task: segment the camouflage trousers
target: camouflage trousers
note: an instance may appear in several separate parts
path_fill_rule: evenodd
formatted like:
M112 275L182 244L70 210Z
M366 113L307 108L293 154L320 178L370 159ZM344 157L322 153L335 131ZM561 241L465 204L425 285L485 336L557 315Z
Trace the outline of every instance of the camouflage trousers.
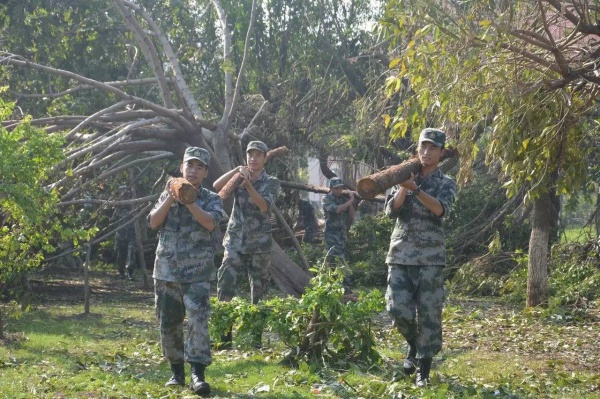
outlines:
M444 297L443 274L443 266L412 266L388 264L388 283L386 295L387 309L397 330L407 340L414 340L418 352L417 357L433 357L442 349L442 312Z
M163 356L172 364L187 362L208 365L212 363L208 325L211 312L209 294L210 282L177 283L160 280L155 280L155 300L157 317L160 327L160 332ZM188 325L187 338L184 346L184 319L187 313Z
M245 273L249 279L251 298L251 302L255 304L266 295L268 290L270 281L271 253L240 254L234 251L230 251L226 249L224 258L217 274L218 279L217 288L217 293L219 301L230 301L236 294L236 283L239 274Z
M333 234L326 234L325 237L326 250L328 261L332 262L338 258L343 261L345 260L345 240L341 236Z
M137 251L137 246L135 241L127 239L116 239L115 243L116 257L116 261L118 268L119 274L124 275L126 270L132 269L131 270L135 269L136 262L137 258L136 249Z
M305 225L305 232L303 240L303 242L309 243L313 243L314 242L317 231L317 226L313 223L309 223Z

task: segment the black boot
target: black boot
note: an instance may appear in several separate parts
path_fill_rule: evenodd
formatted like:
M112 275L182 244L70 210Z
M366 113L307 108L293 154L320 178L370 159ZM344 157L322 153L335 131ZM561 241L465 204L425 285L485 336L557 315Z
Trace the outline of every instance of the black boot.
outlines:
M409 349L407 356L404 360L403 367L406 375L412 375L416 371L417 363L416 357L417 353L417 348L414 340L408 340L407 342Z
M220 342L217 347L217 349L231 349L232 347L232 328L230 327L227 333L223 335L221 335Z
M423 358L419 360L419 368L417 372L416 379L416 385L419 387L427 387L430 383L430 376L429 376L431 368L432 362L432 358Z
M127 272L127 276L129 281L133 281L134 279L133 274L134 270L132 268L128 268L126 270Z
M210 392L210 386L205 380L205 365L198 363L191 363L191 375L190 390L191 390L198 395L208 395Z
M166 387L173 386L177 386L175 385L184 386L185 384L185 378L184 363L173 364L173 362L170 366L172 373L172 375L165 385Z

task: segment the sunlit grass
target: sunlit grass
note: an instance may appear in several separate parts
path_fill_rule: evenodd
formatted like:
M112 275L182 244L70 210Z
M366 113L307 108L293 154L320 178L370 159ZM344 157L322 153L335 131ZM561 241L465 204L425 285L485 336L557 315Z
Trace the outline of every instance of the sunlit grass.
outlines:
M406 377L402 371L402 361L406 348L404 341L392 327L386 314L378 315L375 325L375 335L382 362L370 365L347 362L325 365L315 358L312 364L301 362L298 369L280 365L285 349L273 334L265 334L266 344L262 351L239 348L229 351L213 351L213 363L207 370L207 379L211 385L214 398L378 398L562 398L599 398L600 375L593 369L574 369L567 362L541 350L535 356L522 352L533 344L544 348L561 338L574 354L576 348L562 332L591 329L585 334L580 331L578 341L583 347L595 345L593 327L557 324L515 309L505 308L503 303L474 299L450 300L444 313L444 350L435 358L432 378L434 385L427 389L416 388L413 383L414 377ZM7 327L8 340L0 343L0 398L195 398L187 388L170 389L163 386L169 375L169 367L162 357L151 292L133 284L122 296L97 293L93 298L90 315L83 315L83 306L72 298L73 303L45 301L17 318L9 318ZM189 382L189 365L185 372ZM585 341L586 334L590 335L590 342Z
M591 225L586 227L572 227L564 229L561 233L560 237L560 241L564 243L582 243L590 240L594 238L596 234L594 229Z

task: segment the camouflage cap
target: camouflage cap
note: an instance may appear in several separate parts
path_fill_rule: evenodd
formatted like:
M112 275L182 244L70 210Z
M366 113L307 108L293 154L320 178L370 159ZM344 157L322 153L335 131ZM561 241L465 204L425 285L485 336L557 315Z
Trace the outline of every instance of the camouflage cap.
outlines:
M267 146L264 142L260 141L252 141L247 144L246 152L247 152L253 149L259 150L260 151L266 154L269 150Z
M210 155L207 150L197 147L188 147L185 152L183 159L183 163L185 163L189 160L194 159L198 160L206 166L208 166L210 159Z
M344 184L341 178L337 177L334 177L330 179L329 183L329 187L332 188L342 186L344 186Z
M430 128L425 128L420 133L418 142L420 143L426 141L431 142L437 146L437 147L444 148L446 139L446 136L444 132L438 129Z

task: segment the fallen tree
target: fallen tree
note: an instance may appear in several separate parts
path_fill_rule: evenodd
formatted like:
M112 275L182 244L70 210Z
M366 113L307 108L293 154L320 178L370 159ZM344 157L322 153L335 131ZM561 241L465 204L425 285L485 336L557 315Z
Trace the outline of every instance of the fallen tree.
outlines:
M139 190L140 197L132 200L131 218L102 230L90 240L91 246L111 238L115 231L136 220L144 220L156 195L156 188L163 188L168 175L176 174L179 163L187 146L204 147L211 155L208 184L233 167L241 137L233 132L231 128L242 99L241 94L256 14L257 1L253 0L244 48L237 68L223 68L223 100L221 117L216 122L205 117L184 74L174 48L160 26L143 7L127 0L113 0L108 10L119 29L131 35L133 42L128 45L141 54L153 77L130 77L134 69L129 70L127 79L116 81L100 81L75 72L34 62L23 56L0 51L0 65L4 68L20 68L56 78L56 82L68 82L69 87L59 90L51 90L50 98L56 99L87 91L111 104L86 115L32 118L30 123L43 129L49 134L59 133L65 136L64 160L54 165L47 189L59 192L62 207L74 206L92 201L102 209L117 204L111 198L110 192L124 181L129 181L128 171L132 168L144 168L132 176L132 182L140 181L147 172L147 166L165 162L159 177L150 190ZM296 264L275 244L274 260L275 280L283 291L297 295L307 284L308 274ZM232 53L231 34L225 11L218 0L211 0L210 4L215 11L220 27L223 65L235 65ZM148 85L158 90L158 101L151 96L136 95L130 88ZM3 120L2 124L9 132L19 125L20 120L16 114L13 119ZM14 93L17 98L46 98L47 93ZM286 277L279 281L278 275Z

